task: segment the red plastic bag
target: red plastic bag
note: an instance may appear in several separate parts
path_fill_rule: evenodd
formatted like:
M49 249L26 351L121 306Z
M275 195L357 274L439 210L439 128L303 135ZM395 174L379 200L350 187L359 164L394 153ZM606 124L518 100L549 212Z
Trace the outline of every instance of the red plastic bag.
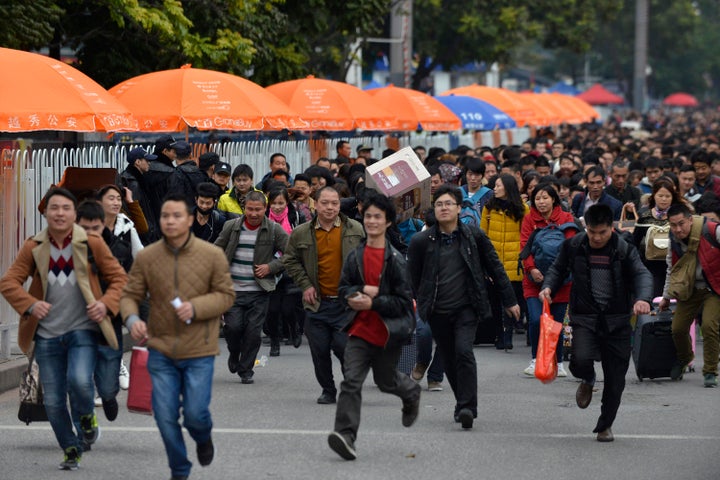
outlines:
M152 382L147 368L148 352L147 347L134 346L132 352L130 366L130 379L127 402L127 408L129 412L152 415Z
M563 326L561 322L556 322L550 312L550 305L547 299L544 300L542 316L540 318L540 330L538 346L535 369L535 377L544 383L551 383L557 377L557 366L556 353L557 345Z

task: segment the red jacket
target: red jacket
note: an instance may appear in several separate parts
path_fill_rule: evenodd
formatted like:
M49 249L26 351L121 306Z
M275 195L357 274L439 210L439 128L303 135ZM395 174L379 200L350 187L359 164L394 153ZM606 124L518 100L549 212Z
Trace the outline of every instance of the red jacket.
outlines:
M535 229L547 227L551 222L560 225L564 223L574 222L574 218L571 213L565 211L557 204L551 213L549 220L546 220L542 215L534 206L530 208L530 213L523 218L520 235L520 246L521 250L524 248L530 236ZM540 285L535 283L530 277L530 271L535 268L535 260L531 253L523 262L523 268L525 272L522 283L523 287L524 297L529 298L537 297L540 290ZM569 295L571 287L571 281L561 287L553 298L553 302L567 303L569 300ZM572 238L576 233L575 229L569 228L564 231L565 238Z

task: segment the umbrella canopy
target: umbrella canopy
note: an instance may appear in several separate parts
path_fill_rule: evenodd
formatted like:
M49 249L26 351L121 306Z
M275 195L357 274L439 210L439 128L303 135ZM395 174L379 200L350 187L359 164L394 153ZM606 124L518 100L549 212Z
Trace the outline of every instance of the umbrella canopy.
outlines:
M485 101L469 96L450 94L452 95L434 97L440 102L452 111L462 122L462 128L469 130L482 130L505 129L515 128L517 124L510 116Z
M266 87L269 92L275 95L292 108L300 113L303 119L310 123L308 130L321 130L344 131L352 130L357 128L367 130L397 130L398 126L395 115L384 109L369 93L349 84L341 82L316 78L311 75L306 78L283 82Z
M519 94L503 88L496 88L474 84L469 86L461 87L446 91L442 95L450 95L450 94L471 96L489 103L504 112L517 122L517 125L521 127L534 122L536 114L532 106L528 105Z
M47 130L84 132L103 131L136 131L137 123L130 111L98 84L83 73L67 64L39 54L4 48L0 48L0 65L4 73L0 76L0 131L9 132L23 132Z
M689 94L681 92L677 92L670 95L665 98L662 103L667 106L688 107L697 107L699 104L698 100L693 96Z
M433 97L419 91L390 85L386 87L368 90L374 99L391 111L395 113L400 129L404 131L416 130L419 124L425 131L446 131L457 130L461 128L461 120L450 109Z
M625 103L623 98L612 93L600 84L596 84L585 91L577 95L576 97L581 99L591 105L600 105L615 104L619 105Z
M301 129L307 126L298 114L262 87L242 77L216 71L192 68L188 64L181 68L154 72L131 78L111 88L109 92L130 109L139 123L139 130L147 132L176 132L184 129L186 125L201 130L226 130L239 131Z

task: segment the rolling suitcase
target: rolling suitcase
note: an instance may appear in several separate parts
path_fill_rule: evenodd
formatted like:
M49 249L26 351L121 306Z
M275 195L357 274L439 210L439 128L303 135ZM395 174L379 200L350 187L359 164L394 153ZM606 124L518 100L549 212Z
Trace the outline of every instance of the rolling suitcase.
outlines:
M638 316L634 336L632 355L637 377L641 382L645 378L653 378L670 377L670 371L676 360L676 352L671 329L673 312L669 311L653 312L651 314Z

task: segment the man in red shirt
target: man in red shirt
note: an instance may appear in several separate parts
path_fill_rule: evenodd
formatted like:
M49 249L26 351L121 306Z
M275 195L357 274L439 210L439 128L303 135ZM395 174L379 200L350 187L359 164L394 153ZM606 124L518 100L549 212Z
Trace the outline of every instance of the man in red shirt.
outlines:
M406 428L413 424L419 412L420 386L397 369L402 344L407 341L415 328L415 319L412 303L412 291L404 257L386 240L386 231L395 219L395 208L391 200L379 193L368 196L364 204L363 221L368 241L350 253L344 263L338 293L350 310L351 320L346 328L349 335L344 354L344 378L338 400L334 430L328 437L329 446L344 459L353 461L356 457L354 445L360 421L362 385L372 367L375 382L381 391L393 394L403 399L402 423Z

